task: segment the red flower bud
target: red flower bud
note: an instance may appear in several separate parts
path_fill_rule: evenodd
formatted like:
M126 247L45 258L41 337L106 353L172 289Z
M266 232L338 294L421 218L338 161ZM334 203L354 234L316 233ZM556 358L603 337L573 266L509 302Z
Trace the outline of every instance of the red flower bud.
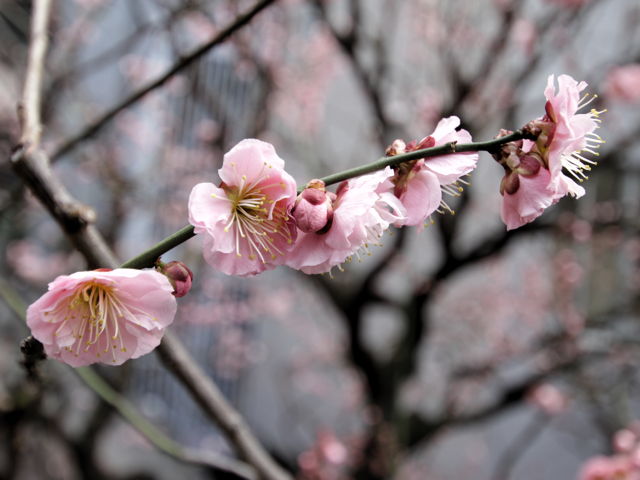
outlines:
M176 297L183 297L190 291L192 284L193 274L189 268L183 263L179 261L172 261L165 264L159 261L156 264L156 269L167 277L174 289L173 294Z

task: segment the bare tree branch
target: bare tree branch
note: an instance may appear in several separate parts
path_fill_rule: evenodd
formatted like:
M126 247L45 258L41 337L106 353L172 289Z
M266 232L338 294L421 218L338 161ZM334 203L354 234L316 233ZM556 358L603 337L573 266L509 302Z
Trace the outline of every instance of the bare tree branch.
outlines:
M19 108L19 112L22 130L21 143L35 148L39 146L42 128L41 121L41 99L45 62L45 57L48 45L47 29L51 6L51 0L43 0L35 3L30 29L30 46L28 56L28 60L22 104Z
M163 74L126 98L110 110L89 124L81 131L61 144L51 155L52 162L57 160L61 156L69 152L79 144L95 135L100 130L119 113L137 102L150 92L163 85L177 73L198 59L214 47L220 44L239 29L247 24L260 12L276 0L260 0L223 29L210 41L183 57Z
M497 461L493 476L491 477L495 480L507 480L511 475L513 469L519 460L533 444L535 440L544 430L548 425L553 416L537 411L526 426L509 444L507 448L502 454Z

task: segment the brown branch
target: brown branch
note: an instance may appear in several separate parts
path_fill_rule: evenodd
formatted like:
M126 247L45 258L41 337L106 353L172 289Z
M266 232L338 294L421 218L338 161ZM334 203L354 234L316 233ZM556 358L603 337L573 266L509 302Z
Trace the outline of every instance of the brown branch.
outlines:
M52 162L69 152L79 144L95 135L99 131L120 112L134 104L155 89L163 85L177 73L201 57L214 47L220 44L239 29L247 24L260 12L276 0L260 0L244 13L240 15L208 42L192 51L177 62L163 74L126 98L120 103L97 119L92 122L81 131L61 144L51 155Z
M51 0L42 0L35 2L30 29L30 44L22 104L19 108L19 112L22 131L21 141L22 145L29 145L35 148L39 145L42 127L41 122L41 96L44 72L45 58L48 45L47 28L51 7Z
M18 147L11 159L12 165L15 171L58 223L76 249L83 254L90 268L118 266L118 262L94 224L95 214L92 209L77 202L50 169L48 157L42 150L30 148L23 145Z
M42 86L43 64L47 45L42 34L47 26L50 0L39 0L35 3L29 59L27 67L27 87L24 92L22 115L23 134L22 141L12 157L12 165L34 194L47 209L90 265L115 268L120 264L98 231L92 224L94 216L88 208L77 202L50 169L50 163L46 153L39 149L41 126L39 113ZM232 444L243 458L255 468L260 478L268 480L290 480L290 476L275 463L253 435L239 414L228 404L215 384L199 367L178 340L170 332L166 332L163 341L157 350L168 369L180 379L210 417L227 433ZM272 1L265 0L256 5L265 6Z
M192 361L185 347L173 335L165 336L158 353L164 364L188 389L195 399L226 434L246 462L254 466L259 473L261 478L276 480L287 480L291 479L290 475L274 462L250 431L248 426L240 414L229 404L216 386L210 381L202 382L203 378L208 378L198 365Z

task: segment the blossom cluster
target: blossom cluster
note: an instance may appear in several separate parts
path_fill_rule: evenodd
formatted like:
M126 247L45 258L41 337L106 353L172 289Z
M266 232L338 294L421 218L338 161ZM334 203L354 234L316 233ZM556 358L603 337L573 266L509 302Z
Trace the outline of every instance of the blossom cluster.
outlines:
M228 275L251 276L282 265L310 274L330 272L353 258L368 255L370 246L379 244L382 236L390 227L423 226L434 213L453 213L444 196L459 196L466 181L462 179L477 167L479 148L470 148L471 134L460 127L460 118L451 116L441 120L429 136L407 143L398 138L386 150L386 157L411 154L388 162L384 168L345 180L330 192L322 180L312 180L298 193L295 181L284 169L284 163L271 144L255 139L243 139L225 155L219 172L220 184L200 183L193 188L189 198L189 222L203 239L203 257L213 267ZM75 366L99 361L116 365L149 352L159 344L164 330L174 319L177 298L185 295L191 287L193 274L180 262L163 263L158 260L156 270L104 269L59 277L49 285L49 291L28 308L27 321L35 338L42 342L48 355ZM502 218L510 230L536 219L548 207L567 194L578 197L585 193L580 184L593 162L584 156L584 152L593 153L602 141L594 132L598 125L598 111L577 113L594 99L579 95L587 85L561 74L556 92L555 77L550 76L545 91L545 115L528 123L517 141L505 141L491 154L506 171L499 189L503 197ZM423 155L424 148L445 146L440 156Z
M243 140L225 155L223 165L219 172L222 184L202 183L195 186L189 200L190 221L196 233L204 235L204 257L211 265L226 274L250 276L283 264L308 273L325 273L356 256L368 253L369 246L378 244L381 236L391 226L422 226L434 212L453 212L443 197L443 193L456 196L462 190L463 178L476 168L478 152L455 152L455 144L471 143L471 134L460 127L460 118L452 116L440 121L432 134L418 141L407 143L399 139L389 145L386 154L392 156L448 144L453 146L452 153L429 158L418 158L368 174L343 181L334 192L327 191L322 180L311 180L297 197L296 185L272 145L253 139ZM586 85L566 75L559 76L557 92L554 78L551 74L545 90L545 115L528 123L523 129L530 138L505 143L492 155L506 170L499 189L502 196L502 218L508 229L517 228L535 219L548 207L567 194L578 198L586 192L580 185L594 162L584 156L584 151L597 155L596 149L602 141L594 132L598 125L600 112L577 113L596 97L580 96ZM502 130L502 136L512 133Z
M283 265L309 273L324 273L356 256L368 254L369 246L378 244L384 232L390 227L421 225L436 211L451 210L442 197L443 192L458 194L460 177L471 172L477 164L478 154L474 152L455 154L429 159L420 159L404 163L394 170L390 167L343 181L334 192L328 191L322 180L311 180L297 196L295 180L284 170L284 162L270 144L254 139L248 139L240 142L226 154L219 174L222 184L202 183L195 186L189 198L189 216L195 232L204 236L204 257L213 267L227 274L249 276ZM472 137L466 130L458 129L461 120L453 116L440 121L433 133L419 141L407 144L399 139L388 149L389 156L452 142L470 142Z

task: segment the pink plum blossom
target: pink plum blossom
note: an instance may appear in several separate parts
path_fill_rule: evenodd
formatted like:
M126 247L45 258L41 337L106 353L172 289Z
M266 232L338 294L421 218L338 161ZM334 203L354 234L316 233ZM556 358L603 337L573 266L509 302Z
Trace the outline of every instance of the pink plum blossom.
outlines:
M245 276L254 275L282 264L296 237L295 221L288 215L296 197L296 185L294 180L284 169L284 161L279 157L271 144L254 139L244 139L225 154L219 173L222 182L218 188L213 183L199 183L193 189L189 198L189 221L195 228L195 233L204 236L203 250L205 259L210 265L226 274Z
M172 294L173 288L165 276L153 270L122 269L86 271L58 277L50 283L48 291L27 309L27 323L34 337L42 343L48 356L55 358L75 367L91 364L97 362L118 365L131 358L136 358L148 353L158 346L166 327L173 322L177 307L175 298Z
M507 173L502 181L500 191L503 196L501 212L501 217L508 230L512 230L532 221L541 215L545 209L557 202L560 197L552 192L548 188L551 176L549 170L544 167L539 155L531 151L534 144L530 141L525 140L521 142L508 144L507 148L512 147L516 148L515 152L511 152L505 162L505 169Z
M406 210L406 220L395 225L423 225L426 219L434 212L441 208L447 211L453 212L443 199L442 192L457 196L461 188L458 183L460 177L469 174L477 166L478 156L477 152L465 152L452 154L406 162L397 167L393 181L395 185L394 193L399 198ZM387 155L391 156L403 153L441 145L451 142L467 143L472 141L471 135L464 129L457 130L460 124L459 117L452 116L440 120L432 134L417 142L412 142L406 145L400 140L396 140L387 151Z
M286 265L310 274L329 272L334 266L342 264L354 255L358 255L360 250L367 251L368 244L377 244L384 231L393 223L404 221L404 207L392 193L393 185L390 180L394 172L388 167L383 170L351 179L340 184L332 204L333 216L329 228L315 233L300 232L294 247L286 259Z
M604 83L604 87L608 98L625 101L636 102L640 101L640 64L636 63L613 68L608 74Z
M558 88L556 92L555 79L552 74L548 79L545 95L547 101L545 107L546 115L529 123L525 128L538 136L535 142L527 140L502 145L500 152L493 155L503 166L506 172L500 190L503 197L501 216L509 231L532 221L542 214L544 210L568 194L577 198L583 196L586 190L575 181L581 182L588 177L584 174L596 163L584 156L585 152L598 156L596 150L603 141L593 132L598 126L600 112L595 110L585 113L577 113L592 101L587 95L581 97L580 92L586 88L586 82L579 83L567 75L559 75L558 80ZM502 130L501 135L510 133Z

